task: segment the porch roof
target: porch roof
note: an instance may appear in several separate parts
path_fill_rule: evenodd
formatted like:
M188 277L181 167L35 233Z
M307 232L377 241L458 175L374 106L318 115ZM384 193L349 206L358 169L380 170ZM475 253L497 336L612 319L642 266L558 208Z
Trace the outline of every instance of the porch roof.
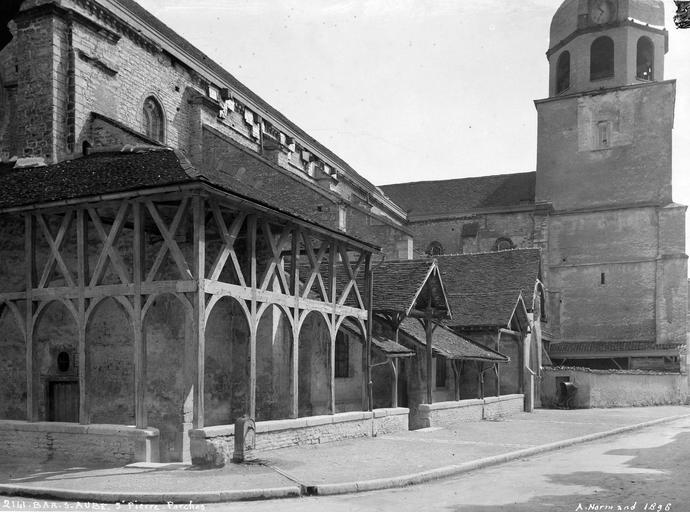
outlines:
M412 315L416 316L423 315L426 309L430 307L435 318L451 318L451 309L436 260L432 259L420 259L416 260L407 260L385 261L373 267L373 310L377 312L398 313L408 316Z
M74 203L103 199L116 194L137 196L150 190L164 187L205 184L226 193L319 227L341 238L349 239L356 245L363 245L378 252L378 247L373 242L350 236L326 225L300 201L300 185L296 181L291 190L278 193L267 187L259 189L220 172L204 173L195 168L182 153L171 149L151 146L125 147L119 152L97 152L75 159L48 166L17 169L0 174L0 213L37 207L58 205L65 202Z
M509 322L521 293L528 311L532 309L536 285L540 277L540 249L516 249L486 253L437 256L438 264L444 281L447 287L449 301L454 312L453 320L447 322L448 325L463 327L488 326L505 327Z
M393 357L412 357L416 355L415 351L412 350L392 340L380 335L372 335L372 344L379 350L388 356Z
M432 344L432 351L436 354L451 359L475 360L496 363L509 363L510 357L482 345L465 337L458 335L442 325L437 325L433 333ZM426 336L425 329L417 319L409 318L405 318L400 326L400 330L415 342L426 347Z

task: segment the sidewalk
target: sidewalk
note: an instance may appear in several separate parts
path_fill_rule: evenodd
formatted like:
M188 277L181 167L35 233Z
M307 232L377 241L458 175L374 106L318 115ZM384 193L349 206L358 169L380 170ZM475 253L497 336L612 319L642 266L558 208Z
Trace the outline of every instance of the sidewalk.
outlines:
M690 416L690 406L666 406L662 407L571 410L538 410L531 414L522 414L505 420L459 424L455 429L427 429L374 438L362 438L320 445L286 448L263 453L257 463L227 466L223 468L202 469L182 464L135 464L123 467L86 467L52 461L0 460L0 494L97 502L129 501L142 503L185 502L197 503L286 497L310 494L325 495L405 486L488 466L653 424Z

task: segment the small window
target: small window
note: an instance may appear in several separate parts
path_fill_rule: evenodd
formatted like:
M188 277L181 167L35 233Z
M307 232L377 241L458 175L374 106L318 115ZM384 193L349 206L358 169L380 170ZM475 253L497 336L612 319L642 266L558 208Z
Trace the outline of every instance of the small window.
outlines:
M598 38L592 43L590 55L590 80L596 80L614 76L614 41L609 37L603 36Z
M611 126L610 122L606 121L602 121L597 124L597 145L599 149L608 148L611 146Z
M651 40L647 37L642 37L638 40L637 47L637 70L636 77L641 80L646 80L650 81L654 79L654 46Z
M440 356L436 356L436 371L435 384L437 388L442 388L446 386L446 380L447 376L446 367L447 358Z
M601 273L600 278L600 283L601 285L605 285L606 283L606 277L605 273Z
M514 248L514 245L511 239L506 237L501 237L496 240L495 246L495 250L498 251L509 250Z
M445 253L442 245L438 242L434 241L429 244L429 245L427 249L426 254L430 256L439 256Z
M148 137L162 143L164 142L164 118L162 108L156 99L152 97L148 97L145 101L143 107L144 131Z
M349 378L349 340L347 335L342 332L338 332L336 336L335 351L335 378Z
M57 367L60 372L67 372L70 368L70 357L68 353L63 351L58 354L57 359Z
M570 53L566 51L559 56L556 68L556 95L570 88Z

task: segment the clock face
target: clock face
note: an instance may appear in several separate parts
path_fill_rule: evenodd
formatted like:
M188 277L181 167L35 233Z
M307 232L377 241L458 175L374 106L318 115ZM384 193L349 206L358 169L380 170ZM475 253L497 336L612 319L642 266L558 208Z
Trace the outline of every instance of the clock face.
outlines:
M612 17L612 8L611 3L607 0L596 0L593 4L592 9L590 14L592 21L598 24L602 24L606 23L610 21Z

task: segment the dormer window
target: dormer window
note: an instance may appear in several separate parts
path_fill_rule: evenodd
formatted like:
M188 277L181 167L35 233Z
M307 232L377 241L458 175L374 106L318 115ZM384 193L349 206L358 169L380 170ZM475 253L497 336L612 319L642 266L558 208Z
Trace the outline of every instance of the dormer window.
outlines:
M654 46L651 40L647 37L643 36L638 40L637 47L637 56L636 79L651 81L654 79Z
M434 256L439 256L443 254L444 254L443 246L438 241L434 241L429 244L429 245L427 249L426 254L433 257Z
M605 36L601 36L594 41L591 46L590 59L590 79L591 81L607 78L614 76L614 41L609 37Z
M164 119L163 110L158 101L154 97L150 96L144 102L143 109L144 131L148 137L162 143L164 142Z
M556 94L559 94L570 88L570 54L568 51L564 51L558 58L556 69Z

